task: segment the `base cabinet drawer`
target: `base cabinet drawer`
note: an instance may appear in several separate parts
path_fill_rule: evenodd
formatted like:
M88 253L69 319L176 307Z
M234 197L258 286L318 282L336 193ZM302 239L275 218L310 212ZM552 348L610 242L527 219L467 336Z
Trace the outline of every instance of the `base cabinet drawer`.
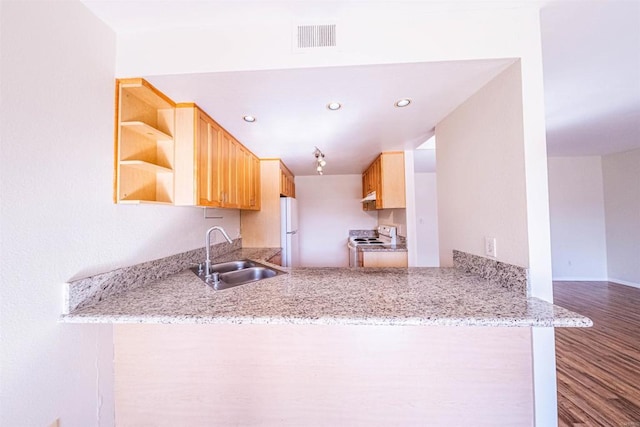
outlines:
M359 264L364 267L408 267L408 261L407 252L359 252L359 261L362 260Z

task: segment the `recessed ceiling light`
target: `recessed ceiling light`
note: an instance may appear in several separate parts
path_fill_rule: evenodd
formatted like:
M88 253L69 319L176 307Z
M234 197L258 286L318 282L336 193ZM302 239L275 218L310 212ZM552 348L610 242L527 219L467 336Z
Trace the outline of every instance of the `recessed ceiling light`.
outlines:
M336 102L332 102L327 105L327 107L328 109L334 111L339 109L343 106L340 103Z
M394 105L397 107L404 107L408 106L411 102L411 100L407 98L397 101Z
M247 122L252 123L256 121L256 118L253 116L249 115L245 115L244 117L243 115L243 120Z

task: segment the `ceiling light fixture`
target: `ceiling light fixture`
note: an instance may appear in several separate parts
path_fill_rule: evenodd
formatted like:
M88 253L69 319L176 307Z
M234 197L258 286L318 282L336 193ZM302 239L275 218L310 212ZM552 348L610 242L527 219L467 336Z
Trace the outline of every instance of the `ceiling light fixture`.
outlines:
M243 118L244 122L252 123L256 121L256 118L254 116L248 115L243 116Z
M326 164L326 162L324 159L325 155L317 148L319 147L315 147L314 155L316 159L316 170L319 175L323 175L323 169Z
M340 103L336 102L332 102L327 105L327 107L328 109L333 111L338 110L343 106Z
M394 104L397 107L404 107L408 106L411 102L411 100L407 98L399 100Z

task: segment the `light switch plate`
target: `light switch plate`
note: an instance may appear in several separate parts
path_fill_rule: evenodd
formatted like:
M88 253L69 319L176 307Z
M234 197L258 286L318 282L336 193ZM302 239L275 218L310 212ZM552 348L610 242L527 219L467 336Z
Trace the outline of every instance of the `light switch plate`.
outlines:
M485 254L488 256L493 257L497 257L496 244L496 238L494 237L485 237Z

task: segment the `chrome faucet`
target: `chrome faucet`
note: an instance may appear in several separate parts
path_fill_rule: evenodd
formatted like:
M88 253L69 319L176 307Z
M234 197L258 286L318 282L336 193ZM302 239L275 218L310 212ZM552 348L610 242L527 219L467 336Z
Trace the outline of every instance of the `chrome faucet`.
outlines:
M210 237L212 231L216 230L220 231L223 236L229 244L233 243L232 239L231 239L222 227L214 226L207 230L205 237L206 260L205 263L205 277L207 278L211 277L210 266L211 268L211 248L210 250L211 244Z

